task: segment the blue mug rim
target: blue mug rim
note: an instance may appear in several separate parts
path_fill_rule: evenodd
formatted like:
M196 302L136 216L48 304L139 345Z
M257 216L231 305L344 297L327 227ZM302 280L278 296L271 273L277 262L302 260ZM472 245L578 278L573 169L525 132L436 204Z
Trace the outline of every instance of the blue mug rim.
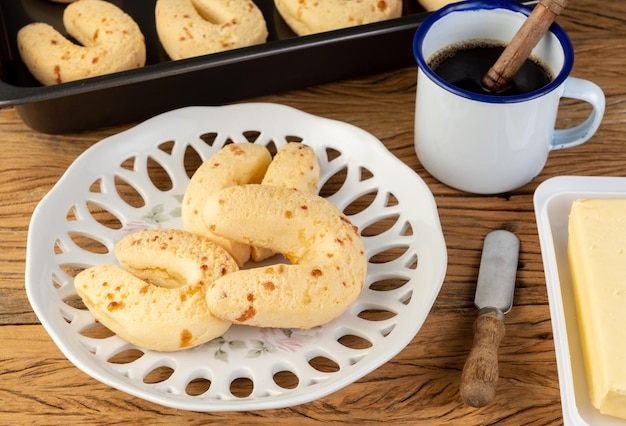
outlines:
M515 103L529 100L540 97L554 90L562 84L569 75L573 67L574 53L570 39L562 28L555 22L549 27L549 31L557 38L564 51L564 63L558 74L554 76L551 82L537 90L520 95L500 96L475 93L461 89L440 78L428 65L421 51L421 47L425 37L432 26L441 18L451 13L475 10L505 9L522 13L527 16L532 12L531 8L520 3L504 0L473 0L449 4L430 14L426 18L417 28L413 41L413 54L419 68L435 83L446 90L458 96L487 103Z

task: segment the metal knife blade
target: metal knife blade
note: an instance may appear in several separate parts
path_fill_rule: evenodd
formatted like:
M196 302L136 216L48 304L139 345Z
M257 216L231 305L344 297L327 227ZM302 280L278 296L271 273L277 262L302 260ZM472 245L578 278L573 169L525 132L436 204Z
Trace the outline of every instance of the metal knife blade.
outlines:
M516 235L506 230L496 230L491 232L485 237L478 277L474 302L478 309L489 308L497 308L503 315L510 311L513 300L520 242Z
M504 314L510 310L512 305L519 251L519 239L511 232L504 230L497 230L489 233L485 238L481 260L474 302L480 313L474 323L474 338L473 345L463 370L460 391L462 399L469 405L475 407L481 407L489 403L495 395L495 390L498 377L498 349L505 332L504 319Z

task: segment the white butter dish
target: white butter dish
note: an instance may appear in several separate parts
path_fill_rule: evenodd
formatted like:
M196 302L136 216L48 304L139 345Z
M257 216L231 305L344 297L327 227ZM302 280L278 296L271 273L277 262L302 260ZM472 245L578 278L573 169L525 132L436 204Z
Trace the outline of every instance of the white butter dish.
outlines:
M611 426L626 425L626 420L601 414L591 403L588 392L588 388L576 314L576 310L567 251L569 214L573 200L584 198L626 198L626 178L618 177L592 177L560 176L548 180L539 185L534 195L534 204L544 266L554 338L564 421L565 425L604 425Z

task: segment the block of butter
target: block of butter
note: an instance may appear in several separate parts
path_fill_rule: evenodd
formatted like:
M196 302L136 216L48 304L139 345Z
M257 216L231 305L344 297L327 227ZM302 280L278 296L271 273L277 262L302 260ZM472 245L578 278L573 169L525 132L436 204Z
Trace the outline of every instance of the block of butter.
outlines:
M626 419L626 199L580 199L574 201L571 209L568 226L568 252L576 305L576 309L591 402L601 413Z

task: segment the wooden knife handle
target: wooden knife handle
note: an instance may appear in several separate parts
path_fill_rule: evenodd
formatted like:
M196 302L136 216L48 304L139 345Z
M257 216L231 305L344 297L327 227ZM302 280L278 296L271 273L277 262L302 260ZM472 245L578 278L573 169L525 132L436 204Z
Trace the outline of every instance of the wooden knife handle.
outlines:
M460 394L465 403L474 407L483 407L493 399L499 374L498 363L498 350L501 340L505 334L504 315L498 309L482 309L474 323L474 338L473 345L463 370L461 379Z

